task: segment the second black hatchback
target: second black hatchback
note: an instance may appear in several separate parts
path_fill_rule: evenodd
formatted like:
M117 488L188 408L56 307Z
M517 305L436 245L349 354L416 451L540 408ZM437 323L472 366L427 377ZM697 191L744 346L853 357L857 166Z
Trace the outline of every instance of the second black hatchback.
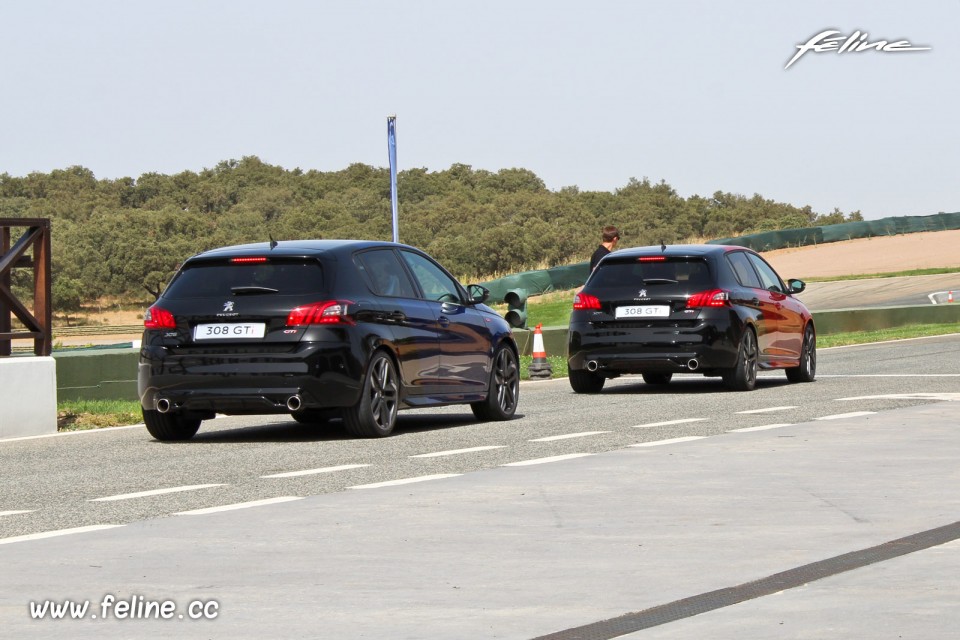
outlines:
M735 390L753 390L759 369L784 369L790 382L812 382L816 369L816 331L811 313L795 295L806 288L801 280L784 281L761 256L744 247L712 245L680 245L631 248L609 254L600 262L575 298L568 336L569 382L576 393L599 393L606 380L627 373L641 374L648 384L667 384L677 372L721 376L728 387Z
M519 393L518 351L508 323L484 303L488 293L480 286L465 288L426 253L405 245L367 241L318 240L255 244L221 248L196 255L185 262L155 304L146 311L137 383L145 426L159 440L191 439L203 420L222 414L288 414L301 423L320 423L339 416L350 433L370 438L392 433L399 409L465 403L480 420L509 420L516 411Z

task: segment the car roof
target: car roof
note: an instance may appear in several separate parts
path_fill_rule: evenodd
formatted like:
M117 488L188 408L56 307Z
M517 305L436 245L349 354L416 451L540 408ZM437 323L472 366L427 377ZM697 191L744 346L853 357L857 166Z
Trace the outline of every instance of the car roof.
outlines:
M607 258L614 259L646 256L654 254L672 257L703 257L721 255L733 250L742 250L751 251L743 247L727 245L701 244L681 244L679 245L651 245L621 249L609 254Z
M417 250L407 245L382 241L360 240L328 239L330 240L296 240L255 243L229 246L212 249L193 256L189 260L201 260L231 257L253 256L314 257L321 254L333 257L358 250L380 247L393 247Z

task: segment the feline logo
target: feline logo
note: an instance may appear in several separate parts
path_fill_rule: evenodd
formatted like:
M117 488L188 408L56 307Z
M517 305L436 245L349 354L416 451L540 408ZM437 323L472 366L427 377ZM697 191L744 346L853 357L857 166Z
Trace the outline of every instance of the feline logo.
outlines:
M234 304L236 304L232 301L227 301L226 303L225 301L223 308L223 312L230 312L234 311Z
M825 30L813 36L805 43L796 45L798 51L785 66L785 70L790 68L801 56L810 51L817 53L827 52L846 53L857 53L870 50L888 53L898 53L914 51L927 51L933 48L928 46L914 46L907 40L890 41L880 40L872 43L868 41L868 33L857 30L847 37L837 30Z

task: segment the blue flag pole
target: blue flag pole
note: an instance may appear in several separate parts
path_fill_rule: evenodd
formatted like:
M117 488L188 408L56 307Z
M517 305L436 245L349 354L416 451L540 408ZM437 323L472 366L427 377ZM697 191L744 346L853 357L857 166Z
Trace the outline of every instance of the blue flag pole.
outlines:
M396 141L396 115L387 116L388 134L388 147L390 170L393 240L395 242L399 242L398 215L397 180Z

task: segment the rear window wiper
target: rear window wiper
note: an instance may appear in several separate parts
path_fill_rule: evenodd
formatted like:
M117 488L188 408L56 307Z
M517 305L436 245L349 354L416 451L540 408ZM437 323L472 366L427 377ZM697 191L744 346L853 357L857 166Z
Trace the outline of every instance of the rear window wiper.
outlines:
M644 278L643 280L644 284L678 284L677 280L665 278Z
M236 286L231 288L231 292L235 295L264 294L276 293L280 290L274 288L259 286L247 285L249 286Z

